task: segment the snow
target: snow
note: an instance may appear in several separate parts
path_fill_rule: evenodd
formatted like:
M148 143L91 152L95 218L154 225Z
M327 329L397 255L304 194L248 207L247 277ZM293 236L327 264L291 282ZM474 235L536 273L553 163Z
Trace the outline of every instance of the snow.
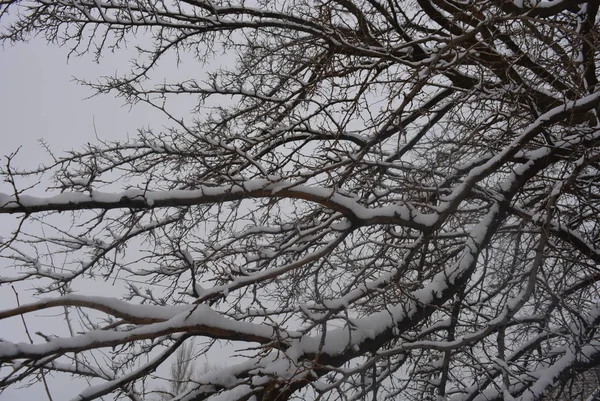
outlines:
M167 349L153 359L138 367L128 374L114 378L101 384L88 387L72 400L73 401L91 400L103 395L107 394L126 383L135 379L143 374L147 374L147 372L154 371L158 365L163 362L172 353L172 349Z
M0 192L0 207L2 207L13 201L14 198L11 196L7 194Z
M17 343L19 344L0 343L0 360L24 357L37 357L49 355L55 352L76 352L84 349L111 346L129 341L155 337L171 333L175 333L193 328L197 334L213 338L218 331L218 337L234 339L238 337L252 338L256 341L269 342L276 337L273 329L269 326L231 320L203 305L185 307L183 311L173 315L174 307L153 307L145 308L147 305L129 305L125 302L112 299L103 299L104 307L112 307L122 313L129 311L134 315L144 311L155 313L164 316L170 314L169 318L164 321L145 325L124 332L118 331L93 330L81 335L68 338L53 338L42 344ZM286 337L286 333L280 331L277 335ZM101 297L93 297L97 300Z
M474 183L494 171L494 166L505 161L512 153L521 152L528 160L514 168L512 175L499 186L505 191L538 160L547 156L551 149L544 148L533 151L519 151L521 142L542 125L551 120L567 107L552 109L532 124L528 130L501 154L492 156L470 172L462 185L446 198L438 213L423 214L403 203L382 207L366 207L354 197L328 188L304 185L274 177L264 180L252 180L221 186L202 186L194 190L158 191L147 191L132 189L118 193L105 193L94 191L90 193L63 193L46 198L0 194L0 213L39 207L49 210L56 205L89 205L93 207L129 207L127 201L138 201L150 207L172 205L184 200L196 204L255 197L287 197L315 202L337 211L336 221L329 226L334 231L344 231L351 228L350 220L340 219L342 215L351 215L367 223L388 222L424 229L435 226L444 212L451 211ZM114 298L68 295L58 299L44 300L20 308L35 310L63 305L69 305L93 308L130 321L147 320L146 325L126 332L116 331L94 331L71 338L53 338L44 344L21 344L0 343L0 358L37 356L89 347L100 347L128 341L133 338L151 338L161 334L169 334L191 328L198 333L210 336L212 330L220 330L220 336L233 338L237 335L259 337L266 341L277 337L270 326L237 321L227 318L204 305L163 307L147 305L134 305ZM403 303L362 319L350 319L347 327L328 330L325 335L301 336L296 333L283 333L284 340L292 346L281 357L260 359L262 364L251 369L253 385L259 385L267 381L267 376L291 377L296 371L296 361L301 355L323 353L333 356L351 350L358 352L366 341L372 340L412 318L427 305L438 302L451 286L471 273L483 243L500 209L495 205L476 227L472 229L457 263L436 274L425 287L410 294ZM290 264L245 277L238 277L227 285L205 289L198 284L196 288L203 298L215 294L226 294L232 290L275 277L325 254L337 246L338 237L306 257ZM581 355L567 354L555 364L540 373L532 389L532 397L541 394L553 385L559 375L580 357L594 357L597 349L587 347ZM362 283L343 297L322 302L330 310L343 309L373 290L384 286L391 282L397 272L391 272L371 281ZM238 393L247 394L249 387L239 382L233 371L220 370L218 377L206 377L208 385L219 385L232 388L215 397L225 399ZM471 336L464 336L452 342L414 342L410 347L454 347L477 338L489 327ZM518 307L524 298L520 295L507 303L507 310L489 323L490 327L503 322L510 310ZM108 382L102 385L90 388L80 394L82 400L91 394L105 391L115 384ZM237 236L266 232L268 228L254 227ZM277 256L276 252L266 249L260 252L263 259ZM181 256L191 264L195 263L192 255L184 249ZM497 360L498 369L508 367L505 361ZM543 215L532 215L531 220L542 222ZM565 141L556 146L573 146L573 142ZM507 399L511 398L508 389L502 389ZM596 101L599 96L591 94L590 101ZM561 229L560 223L552 223L557 229ZM573 102L572 107L582 103Z
M407 205L399 204L384 207L368 208L361 204L353 196L347 196L328 188L304 185L288 181L274 181L258 179L242 181L234 184L218 186L201 186L195 190L148 191L133 189L115 193L109 193L94 191L90 193L76 192L67 192L44 198L27 195L13 196L0 193L0 213L31 212L51 210L72 210L84 208L102 208L106 209L131 207L134 201L137 207L158 207L210 203L237 200L244 198L276 197L301 199L318 203L346 214L351 213L354 217L364 221L376 223L380 220L424 230L438 221L438 214L424 214Z
M394 306L361 319L349 319L350 325L341 329L331 330L326 333L324 344L321 336L305 336L290 348L300 348L295 350L288 350L288 354L316 353L321 352L332 356L340 354L350 347L358 346L366 340L373 339L404 321L411 318L426 305L436 302L444 292L462 276L472 270L487 232L491 227L495 217L499 212L498 206L494 206L472 231L470 237L465 245L462 255L457 263L436 274L431 281L422 289L412 292L405 303ZM341 308L351 300L347 298L334 303ZM352 297L360 296L360 293L353 292Z
M237 386L230 390L224 392L215 396L210 398L211 401L228 401L235 400L244 399L244 397L250 394L256 390L254 388L246 384L242 384ZM182 399L183 401L188 399L187 397Z
M472 168L461 185L456 186L449 196L442 198L445 201L436 208L441 215L450 212L456 208L460 202L477 182L485 178L497 170L495 168L502 164L521 151L524 143L539 133L540 129L549 123L559 120L561 117L574 109L581 108L589 108L596 104L600 98L600 91L573 101L569 101L559 106L553 108L541 115L533 122L509 145L485 163L477 167ZM525 172L532 164L532 160L543 157L551 151L547 148L540 148L533 151L529 155L531 160L516 168L512 178ZM579 136L572 139L565 138L554 146L558 147L565 146L571 147L583 139ZM505 182L499 185L501 188L506 189L510 188L510 182Z
M45 299L31 304L24 305L18 308L0 311L0 318L5 318L9 312L19 312L25 313L31 311L35 311L40 309L61 306L80 306L100 310L113 315L117 317L133 319L145 319L153 321L164 321L182 313L189 312L192 310L192 306L158 306L142 304L132 304L113 297L88 296L73 294L69 294L56 298ZM16 314L12 313L11 316Z
M571 348L566 352L564 356L547 368L536 372L536 376L539 377L534 384L529 387L529 390L524 392L522 396L518 398L518 401L536 401L542 395L546 394L547 390L555 386L560 375L572 369L574 364L579 361L584 362L588 359L592 360L600 357L600 341L594 340L590 344L585 346L576 354Z
M344 221L331 224L331 229L335 231L344 231L350 228L352 226L351 225L350 221L346 220L344 220Z
M527 0L527 8L548 8L556 6L564 2L566 0L546 0L548 1L540 0ZM524 0L513 0L514 5L520 8L525 8Z
M271 380L274 375L285 378L290 378L297 373L297 367L294 360L290 358L288 354L277 350L271 350L269 353L260 357L253 358L241 363L213 371L210 371L194 380L201 385L186 394L175 399L179 401L189 401L201 398L204 399L209 395L222 390L219 394L212 396L209 400L227 400L238 399L249 392L257 390L254 388L250 388L247 384L249 375L253 385L259 385L264 384Z
M500 398L503 392L509 391L514 394L523 394L516 400L521 401L533 401L539 399L555 386L560 376L565 373L572 371L576 364L589 364L600 357L600 341L592 340L589 344L581 346L579 350L572 344L568 347L554 347L553 352L557 355L563 355L551 365L543 366L532 372L525 372L515 378L519 381L509 389L493 387L488 388L482 391L480 387L482 382L464 390L465 392L452 398L452 401L458 401L469 399L476 401L482 401ZM489 378L484 386L490 384L490 380L503 369L508 369L507 361L515 360L523 351L547 337L547 333L543 333L538 336L532 338L513 351L512 355L503 361L495 359L496 368L489 372ZM576 322L567 330L577 336L582 335L578 338L584 338L582 331L597 324L600 319L600 306L596 305L590 312L582 317L589 325L582 325ZM532 379L536 380L531 383Z
M500 209L495 205L472 231L465 245L462 255L457 263L438 273L433 278L423 289L412 292L406 302L361 319L349 319L350 326L340 329L328 331L323 345L321 336L303 337L298 343L291 346L300 348L296 350L289 349L288 353L315 353L322 352L332 356L341 354L347 349L357 347L366 340L373 339L407 319L411 319L423 306L433 303L441 297L443 293L461 277L472 269L477 258L482 243L485 239L487 231L491 228L493 221ZM368 283L350 292L340 299L327 301L324 305L331 310L341 309L360 298L373 289L384 285L392 279L394 272ZM457 343L464 340L456 340Z

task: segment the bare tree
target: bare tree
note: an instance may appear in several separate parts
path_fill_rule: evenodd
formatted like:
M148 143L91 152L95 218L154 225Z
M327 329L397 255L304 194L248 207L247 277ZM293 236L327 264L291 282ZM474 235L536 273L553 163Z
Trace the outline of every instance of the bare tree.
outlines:
M0 212L22 216L11 237L3 241L1 254L13 274L0 277L3 284L24 281L39 289L40 301L0 312L0 319L58 307L81 312L64 318L81 331L59 339L45 332L39 344L0 342L1 387L11 386L46 372L64 372L101 381L80 394L78 400L97 399L105 395L140 400L145 397L143 381L191 336L205 343L204 354L219 340L232 341L250 359L204 374L179 400L265 400L309 399L378 400L538 400L600 362L599 302L600 256L600 93L597 70L599 50L598 0L259 0L252 2L241 0L0 0L2 40L18 42L38 34L79 54L99 58L133 40L140 52L128 74L86 83L94 90L150 105L173 122L168 129L141 129L137 138L87 145L80 151L71 151L34 171L18 170L9 154L1 174L14 192L0 195ZM124 300L68 293L85 279L118 277L132 281ZM53 192L43 199L28 196L23 179L52 176L52 182L42 181ZM197 62L198 68L163 76L157 65L174 58L183 63ZM172 102L177 97L192 98L196 105L189 114ZM228 68L212 62L220 53L236 60ZM74 214L55 225L47 217L66 212ZM60 266L52 255L64 256Z
M175 359L171 363L170 370L170 374L168 378L169 385L167 389L160 389L156 391L159 395L159 400L163 401L170 400L175 397L184 393L189 390L197 370L197 365L195 359L193 343L188 341L179 347L175 355ZM207 373L210 369L204 369L203 373Z

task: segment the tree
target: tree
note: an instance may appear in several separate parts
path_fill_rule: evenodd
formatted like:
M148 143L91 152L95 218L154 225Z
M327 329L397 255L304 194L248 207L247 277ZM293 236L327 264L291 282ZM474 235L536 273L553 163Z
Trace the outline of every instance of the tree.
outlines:
M1 174L14 190L0 196L0 211L22 217L1 249L14 274L0 278L4 284L24 280L39 289L40 301L1 311L0 319L58 307L86 312L65 319L81 318L82 332L33 344L0 342L3 388L46 372L62 372L97 380L77 400L97 399L107 394L139 401L145 397L143 381L191 336L204 341L231 340L249 359L202 375L180 400L285 400L289 399L408 400L538 400L600 362L599 302L600 225L600 92L597 69L599 54L598 0L332 0L328 1L144 0L0 0L3 41L18 42L38 34L81 55L99 57L133 43L140 53L127 74L86 83L95 91L150 105L171 120L170 128L141 130L136 138L90 144L32 172L15 169L9 154ZM122 300L73 293L84 279L118 277L147 282L146 291L132 282ZM23 179L53 175L46 198L28 196ZM199 68L162 77L161 62L174 59ZM196 103L189 115L173 100L186 95ZM48 223L50 215L74 213L61 224ZM230 67L214 65L219 54L235 60ZM114 357L109 369L94 355ZM65 256L64 266L50 256L58 254ZM153 283L168 287L151 291Z
M191 388L197 368L194 358L194 346L192 342L187 342L178 348L175 356L175 360L171 363L170 370L170 375L168 379L169 385L167 389L159 389L157 392L159 396L158 399L161 401L167 401L179 395L183 394ZM203 373L207 373L211 370L207 366L203 369Z

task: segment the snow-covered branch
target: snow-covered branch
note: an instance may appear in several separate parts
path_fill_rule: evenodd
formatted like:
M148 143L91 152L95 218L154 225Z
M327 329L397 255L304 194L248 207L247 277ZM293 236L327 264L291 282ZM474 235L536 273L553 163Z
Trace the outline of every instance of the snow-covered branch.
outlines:
M238 359L222 359L214 370L186 381L191 387L171 398L183 400L391 399L491 400L542 399L599 362L597 319L600 249L600 74L599 2L586 0L510 1L488 0L398 2L278 0L253 4L240 0L189 0L168 3L145 0L0 0L0 41L19 42L35 36L66 46L75 54L101 60L107 51L126 52L132 63L126 72L82 83L96 94L115 94L131 106L143 105L164 119L160 129L143 120L139 133L52 154L50 162L26 170L17 166L18 151L6 156L0 168L0 215L18 217L0 238L0 285L35 291L36 299L0 312L0 319L30 333L39 312L59 312L66 330L47 325L26 343L0 339L0 359L9 369L1 369L0 391L49 372L95 380L92 386L79 394L79 400L106 398L149 399L161 378L155 375L185 338L203 344L190 358L213 358L225 348ZM104 298L104 286L116 294ZM178 64L176 75L165 66Z

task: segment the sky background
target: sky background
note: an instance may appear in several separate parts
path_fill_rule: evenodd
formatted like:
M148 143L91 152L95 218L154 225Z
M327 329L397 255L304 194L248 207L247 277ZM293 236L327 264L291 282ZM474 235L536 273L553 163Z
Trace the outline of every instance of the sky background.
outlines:
M73 82L73 77L92 79L105 75L111 75L127 66L128 60L133 54L127 51L103 58L100 64L95 64L89 56L67 60L68 49L50 45L39 39L0 48L0 154L2 165L6 164L5 156L21 148L13 164L23 169L32 168L52 160L39 141L44 141L57 156L67 150L76 149L88 142L97 142L96 136L106 140L125 138L127 134L135 136L137 128L144 126L160 126L163 120L145 105L139 105L132 109L121 100L108 95L88 98L92 94L91 90ZM86 384L82 381L74 381L64 377L59 379L48 377L49 385L55 401L72 399ZM0 400L43 400L48 398L40 385L25 389L12 389L0 394ZM16 341L27 341L21 320L14 318L0 321L0 338ZM27 316L27 323L31 332L41 328L51 332L57 324L63 326L50 312ZM3 285L0 289L0 310L16 306L15 294L11 288ZM0 215L0 237L8 235L15 221L13 216ZM31 301L32 290L22 284L16 284L21 303ZM88 295L108 295L112 282L84 289L96 293ZM46 182L32 190L32 194L43 196ZM0 182L0 192L12 193L11 187L4 182ZM7 261L0 261L0 272L6 272ZM114 289L115 295L120 292L118 281Z

